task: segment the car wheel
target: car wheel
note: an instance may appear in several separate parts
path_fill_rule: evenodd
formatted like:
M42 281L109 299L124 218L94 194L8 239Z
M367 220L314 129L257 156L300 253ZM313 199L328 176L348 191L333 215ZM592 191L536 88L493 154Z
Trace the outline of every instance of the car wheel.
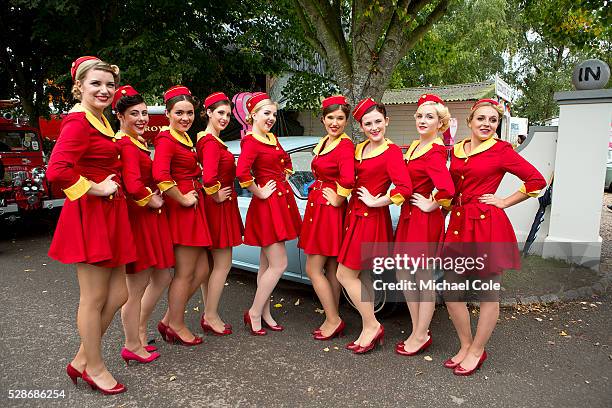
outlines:
M388 316L392 314L396 311L398 307L398 303L396 302L389 301L390 297L386 290L381 292L380 290L375 292L374 307L374 311L377 317L384 317ZM345 289L342 287L342 292L344 296L347 301L352 307L356 309L356 308Z
M608 187L608 192L611 193L612 193L612 181Z

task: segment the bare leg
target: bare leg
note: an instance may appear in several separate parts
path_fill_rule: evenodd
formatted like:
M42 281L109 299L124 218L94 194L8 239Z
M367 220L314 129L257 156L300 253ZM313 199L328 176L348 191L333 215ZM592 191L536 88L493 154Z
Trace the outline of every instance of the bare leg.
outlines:
M254 300L249 312L254 330L261 330L261 318L264 317L269 324L274 325L277 323L272 319L265 315L266 309L269 313L269 298L277 283L287 267L287 256L284 242L281 242L272 244L261 249L268 263L268 268L260 275L258 272L258 285Z
M411 333L408 338L404 341L404 345L406 346L411 338L412 338L415 331L416 326L419 319L419 312L418 291L417 289L411 290L406 290L402 291L406 300L407 307L408 307L411 320ZM416 280L413 275L411 275L410 271L403 269L396 271L396 277L398 282L404 281L413 282L416 284Z
M126 278L128 294L128 299L121 310L121 316L125 337L125 348L144 358L148 358L150 355L143 347L139 334L139 327L141 312L141 301L146 288L149 282L152 269L148 269L134 274L127 274Z
M269 266L268 260L262 248L260 254L260 262L258 270L257 279L257 284L259 285L260 280L267 270ZM271 299L269 299L263 309L262 316L267 319L268 322L275 322L272 324L277 324L274 320L271 315Z
M147 323L157 303L163 292L170 283L172 279L169 269L155 269L151 272L149 283L146 288L141 301L141 308L139 326L139 336L141 343L143 346L147 345Z
M324 275L323 267L326 265L328 258L322 255L308 255L306 262L306 272L321 303L325 312L326 319L320 327L323 335L327 336L331 335L338 326L341 320L338 313L338 304L339 296L337 297L328 276L333 276L333 280L337 283L337 279L335 275L336 270L328 271Z
M446 302L446 306L450 317L452 321L460 341L460 349L452 358L453 361L459 363L465 358L473 340L471 331L469 311L465 302Z
M480 302L480 314L477 327L476 334L472 343L468 350L466 355L461 361L461 365L464 369L469 370L475 368L481 355L482 355L495 327L499 316L499 302Z
M199 256L203 251L201 247L194 247L177 245L175 248L175 257L176 261L175 270L175 275L169 287L168 298L168 311L169 325L184 341L193 341L195 337L185 325L184 319L185 307L191 295L198 285L194 285L196 264Z
M225 323L221 319L218 313L218 307L227 277L231 267L232 259L232 248L224 248L222 249L212 249L213 263L213 270L209 276L208 285L208 297L206 298L205 311L206 320L213 328L216 332L223 332Z
M340 263L338 266L337 275L338 280L347 292L351 300L360 314L362 319L362 330L359 337L354 343L365 346L371 343L379 328L380 324L376 318L374 313L373 296L373 289L371 285L363 284L360 278L360 271L351 269Z
M433 280L433 271L419 270L416 274L416 281L417 289L415 294L418 296L417 302L411 302L417 313L416 316L412 316L412 334L404 344L404 349L409 352L416 352L429 338L428 332L432 317L435 310L435 292L430 290L420 289L420 283Z

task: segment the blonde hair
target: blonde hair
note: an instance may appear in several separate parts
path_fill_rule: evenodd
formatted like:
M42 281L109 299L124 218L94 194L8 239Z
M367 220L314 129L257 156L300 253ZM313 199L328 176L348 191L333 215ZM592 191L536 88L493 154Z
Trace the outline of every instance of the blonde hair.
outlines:
M270 105L274 105L277 109L278 111L279 107L278 104L270 99L264 99L256 104L248 115L246 119L247 123L248 123L253 126L253 120L252 115L256 113L260 110L265 106Z
M484 106L488 106L493 108L498 114L498 119L502 119L501 118L503 114L503 107L500 105L495 105L489 102L484 102L480 104L479 104L474 108L476 109L471 110L469 115L466 120L468 127L472 120L477 109Z
M421 106L433 106L435 110L439 120L443 125L439 128L439 132L444 132L449 128L451 115L449 110L446 106L433 101L429 101L422 104L417 109L417 113Z
M120 81L120 68L116 65L112 65L106 62L99 60L89 60L84 62L79 65L76 71L75 78L71 91L74 98L78 100L81 100L82 95L76 83L77 80L82 81L90 70L98 70L108 72L112 74L117 86Z

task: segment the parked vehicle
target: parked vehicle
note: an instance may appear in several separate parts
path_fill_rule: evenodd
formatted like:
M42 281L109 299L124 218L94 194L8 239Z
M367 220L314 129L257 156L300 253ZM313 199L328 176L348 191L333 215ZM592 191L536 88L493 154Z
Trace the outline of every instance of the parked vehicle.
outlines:
M303 218L307 201L308 188L314 180L311 170L311 163L313 156L313 149L319 141L319 137L298 136L300 137L280 137L279 140L286 152L290 155L295 173L290 178L290 182L300 212ZM294 281L311 284L305 269L306 255L302 250L297 247L297 240L293 240L286 243L288 266L283 278ZM233 266L242 269L257 272L259 265L259 259L260 247L242 245L233 249ZM387 302L387 296L386 292L376 291L375 312L379 314L391 313L398 304L391 302ZM246 189L241 188L236 179L235 184L241 216L244 222L252 194ZM240 140L225 142L230 150L237 159L240 152ZM395 206L391 206L391 213L394 229L399 219L399 209ZM345 298L351 302L345 292Z

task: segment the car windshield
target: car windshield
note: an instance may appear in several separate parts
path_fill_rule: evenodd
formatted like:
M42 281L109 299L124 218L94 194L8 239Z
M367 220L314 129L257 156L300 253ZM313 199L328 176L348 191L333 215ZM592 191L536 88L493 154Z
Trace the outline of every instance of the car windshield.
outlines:
M11 152L34 151L38 151L41 147L39 144L38 138L34 132L22 130L0 130L0 152Z

